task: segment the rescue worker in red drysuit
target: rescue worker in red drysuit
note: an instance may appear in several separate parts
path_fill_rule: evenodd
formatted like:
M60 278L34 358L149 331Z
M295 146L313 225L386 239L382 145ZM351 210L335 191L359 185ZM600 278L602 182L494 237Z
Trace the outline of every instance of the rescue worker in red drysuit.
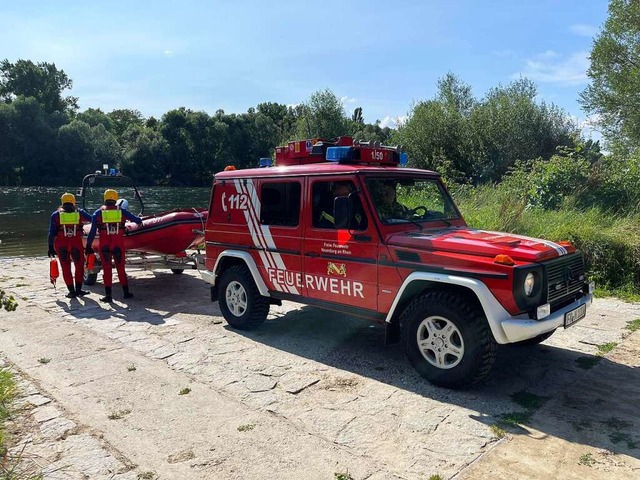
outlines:
M48 257L58 256L61 265L63 278L68 290L67 298L74 298L90 293L81 289L84 275L84 258L82 242L83 224L91 221L93 217L84 210L77 208L74 195L70 193L64 193L61 198L61 207L51 214L48 241ZM72 260L75 266L75 287L71 267Z
M103 302L112 302L112 260L115 265L125 300L134 296L129 290L128 281L125 271L125 251L124 246L125 220L129 220L139 224L143 223L141 219L116 203L118 199L117 191L108 188L104 193L104 205L95 212L92 219L91 229L87 240L86 251L87 255L93 252L92 243L99 228L99 254L102 262L103 278L105 289L105 296L99 299Z

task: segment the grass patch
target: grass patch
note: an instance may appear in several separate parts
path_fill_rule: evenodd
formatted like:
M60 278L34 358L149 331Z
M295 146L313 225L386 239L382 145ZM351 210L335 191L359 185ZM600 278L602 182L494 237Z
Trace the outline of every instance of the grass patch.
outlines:
M531 410L536 410L540 408L548 399L547 397L539 396L529 392L521 391L511 395L512 400L516 403L524 408Z
M16 395L16 385L12 373L5 369L0 368L0 422L5 420L9 415L9 408ZM0 423L0 433L2 430L2 426Z
M587 453L582 455L581 455L578 463L585 466L592 467L596 462L591 453Z
M155 473L154 472L146 471L148 472L143 472L138 474L137 477L138 480L155 480L157 477Z
M626 329L632 332L634 332L638 330L640 330L640 319L635 319L635 320L627 322Z
M14 286L16 288L29 286L29 284L25 283L19 283Z
M354 480L353 476L347 471L348 472L340 473L334 473L334 480Z
M112 412L108 415L108 419L112 420L116 420L121 419L126 415L130 414L132 410L128 409L125 409L121 410Z
M245 424L238 426L237 429L239 432L243 432L252 430L255 428L255 424Z
M598 350L598 354L599 356L603 356L610 352L617 346L617 342L606 342L608 343L601 344L597 346Z
M179 395L186 395L190 393L191 391L191 389L186 387L180 390Z
M18 472L21 467L23 459L22 452L14 455L8 453L10 435L4 430L4 422L11 414L12 404L17 394L17 388L13 373L6 369L0 367L0 480L18 480L28 478ZM35 477L28 477L31 480L38 480L42 478L40 475Z
M516 427L521 427L522 425L526 425L530 423L530 420L533 413L532 411L527 411L525 412L512 412L501 415L501 422L507 426Z
M592 368L596 365L601 361L601 357L579 357L575 359L576 364L577 362L578 367L587 370Z
M443 477L441 475L437 474L433 475L431 475L428 480L443 480Z
M132 364L127 367L127 371L132 372L132 371L136 371L137 370L136 366Z
M51 362L51 359L49 358L43 357L38 359L38 362L42 364L47 364Z
M495 436L499 439L503 438L507 435L507 431L503 428L497 424L491 424L490 429L494 436Z

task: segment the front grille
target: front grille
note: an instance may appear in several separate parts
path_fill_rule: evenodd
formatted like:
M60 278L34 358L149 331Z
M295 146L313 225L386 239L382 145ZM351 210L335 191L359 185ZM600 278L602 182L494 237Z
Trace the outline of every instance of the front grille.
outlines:
M582 289L585 282L585 271L584 256L579 252L578 252L542 263L545 270L548 288L548 292L547 301L553 306L563 302L566 299L573 296Z

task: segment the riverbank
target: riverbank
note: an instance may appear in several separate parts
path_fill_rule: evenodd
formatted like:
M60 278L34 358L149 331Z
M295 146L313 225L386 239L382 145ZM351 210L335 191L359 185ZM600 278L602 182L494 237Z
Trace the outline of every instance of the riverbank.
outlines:
M423 479L433 475L462 478L512 445L531 438L550 446L556 441L573 446L568 452L545 449L544 457L529 446L520 462L560 462L567 478L633 478L640 466L637 403L639 382L636 346L640 332L627 336L640 314L640 306L611 299L598 299L584 320L567 330L559 331L539 347L501 347L492 378L483 386L464 392L440 389L424 382L408 364L399 344L384 348L382 327L351 317L289 303L272 308L270 319L258 330L247 333L229 329L215 304L210 303L207 286L192 270L179 275L131 270L131 287L135 297L125 304L117 287L114 305L103 305L97 300L102 288L96 284L88 297L70 300L52 289L46 276L47 258L1 260L2 285L21 302L17 312L0 312L0 345L9 362L36 385L42 395L58 403L67 418L105 443L110 453L130 469L133 478L328 479L346 473L355 480ZM55 464L55 451L38 453L50 464ZM616 460L603 467L598 463L604 458ZM39 448L35 436L26 448ZM509 473L509 456L502 471Z

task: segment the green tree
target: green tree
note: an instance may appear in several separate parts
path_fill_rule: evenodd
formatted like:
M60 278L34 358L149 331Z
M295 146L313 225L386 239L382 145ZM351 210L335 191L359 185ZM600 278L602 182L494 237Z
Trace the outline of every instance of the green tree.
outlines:
M433 100L421 101L414 105L406 122L398 128L396 133L392 135L392 143L405 146L409 154L410 162L416 166L438 171L448 177L459 180L471 178L473 158L469 128L469 117L476 102L472 95L470 86L466 85L455 75L448 73L438 81L438 92Z
M94 127L101 124L108 131L114 131L114 123L112 119L100 109L89 108L86 110L75 115L77 120L87 123L89 126Z
M107 115L113 123L113 131L117 138L120 138L128 128L138 126L143 126L145 122L144 118L138 110L128 109L117 109L108 113ZM152 116L149 120L155 120Z
M6 59L0 62L0 98L9 103L18 96L35 98L43 107L46 113L51 113L55 111L77 110L77 98L70 96L63 97L62 92L72 87L72 81L63 70L58 70L54 64L45 62L35 64L29 60L19 60L12 64Z
M531 159L540 157L547 160L556 153L556 147L560 145L574 147L578 136L577 127L570 117L557 106L536 101L537 88L532 81L523 78L513 82L505 87L500 86L491 89L482 101L475 106L470 116L469 131L472 135L472 156L477 159L473 163L472 178L484 181L497 181L519 160Z
M587 73L592 83L581 93L580 100L585 111L590 114L596 114L604 136L611 144L636 149L640 144L640 3L634 0L609 0L609 15L601 32L596 36L590 55L591 64Z
M300 117L297 119L296 132L296 137L299 139L316 137L329 139L343 135L347 132L348 128L347 118L345 114L343 106L339 98L328 89L322 91L318 91L312 94L308 101L302 105Z
M133 179L137 184L148 185L162 184L165 175L162 167L170 162L170 146L163 136L155 129L135 125L128 128L121 137L123 148L123 158L121 164L122 172Z
M258 113L268 117L272 122L276 129L276 136L275 143L280 144L285 142L292 138L295 132L297 115L296 110L292 107L273 102L265 102L257 105L256 109Z

